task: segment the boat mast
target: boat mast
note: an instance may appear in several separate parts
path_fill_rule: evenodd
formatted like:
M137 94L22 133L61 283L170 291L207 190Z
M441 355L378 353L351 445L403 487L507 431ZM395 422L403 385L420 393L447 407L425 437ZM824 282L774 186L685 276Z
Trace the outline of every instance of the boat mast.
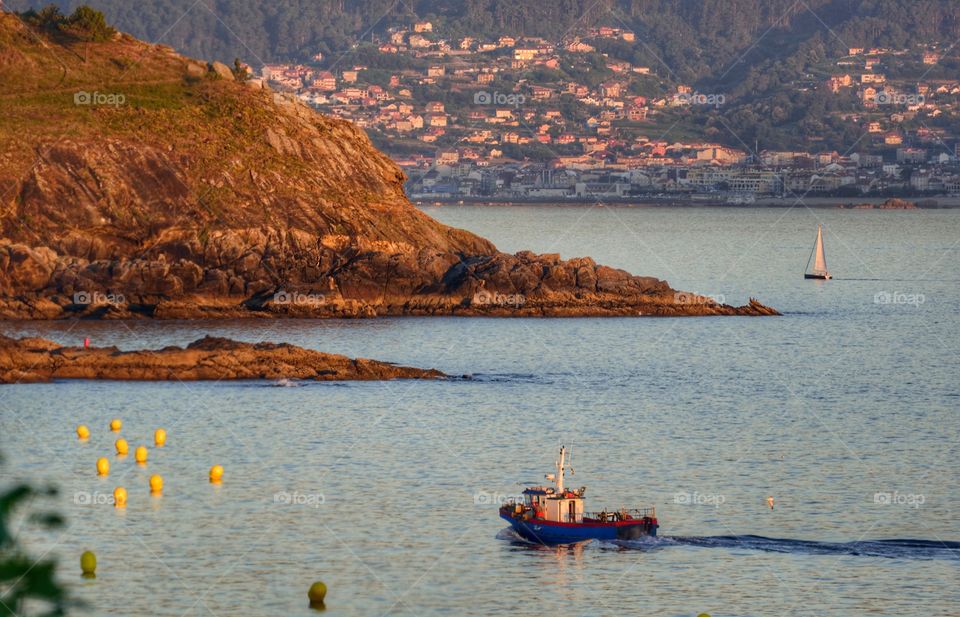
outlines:
M561 446L560 451L560 457L557 463L556 485L558 494L562 494L564 490L564 481L565 459L566 450L564 446Z

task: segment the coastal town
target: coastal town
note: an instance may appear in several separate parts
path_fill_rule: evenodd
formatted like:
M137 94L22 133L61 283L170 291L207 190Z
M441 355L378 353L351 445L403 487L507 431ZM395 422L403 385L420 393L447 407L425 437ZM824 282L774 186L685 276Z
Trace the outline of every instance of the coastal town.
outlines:
M840 120L863 134L849 152L819 149L814 138L805 150L776 150L743 142L730 130L710 140L677 126L696 125L702 116L731 102L725 93L704 93L658 76L655 66L643 66L614 57L639 44L633 31L610 27L592 28L555 44L541 38L447 39L438 34L429 20L391 29L382 37L373 37L355 56L367 59L362 64L316 54L310 63L264 65L259 77L282 96L296 96L324 113L349 120L364 129L409 174L408 193L416 200L625 200L660 197L742 203L761 197L818 196L834 197L960 195L959 136L946 129L942 120L960 113L960 82L926 77L944 54L935 44L920 50L850 48L845 57L832 59L809 79L792 85L798 91L854 100L854 111L838 113ZM886 70L906 77L887 77Z

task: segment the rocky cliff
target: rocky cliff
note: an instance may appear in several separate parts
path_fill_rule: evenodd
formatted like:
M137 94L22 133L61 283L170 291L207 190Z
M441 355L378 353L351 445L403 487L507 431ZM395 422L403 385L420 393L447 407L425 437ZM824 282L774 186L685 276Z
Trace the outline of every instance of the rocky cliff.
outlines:
M598 265L588 258L561 260L557 255L503 254L481 237L437 223L414 207L404 196L402 171L373 147L363 132L347 122L325 117L292 99L263 88L258 82L237 80L227 66L199 62L119 33L105 42L90 42L27 24L11 14L0 14L0 110L0 318L52 319L73 316L111 318L145 317L166 318L273 316L348 317L386 315L630 315L777 314L757 302L735 308L673 291L666 282Z

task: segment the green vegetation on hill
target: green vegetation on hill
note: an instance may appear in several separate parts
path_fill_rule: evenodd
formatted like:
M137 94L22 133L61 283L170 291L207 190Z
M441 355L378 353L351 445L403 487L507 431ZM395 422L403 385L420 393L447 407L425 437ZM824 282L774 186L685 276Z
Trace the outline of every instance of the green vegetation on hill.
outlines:
M24 18L27 22L49 31L54 31L66 34L81 40L102 42L107 40L115 34L115 30L107 25L104 14L86 5L78 6L69 17L63 15L56 5L51 4L37 11L32 9L24 13Z

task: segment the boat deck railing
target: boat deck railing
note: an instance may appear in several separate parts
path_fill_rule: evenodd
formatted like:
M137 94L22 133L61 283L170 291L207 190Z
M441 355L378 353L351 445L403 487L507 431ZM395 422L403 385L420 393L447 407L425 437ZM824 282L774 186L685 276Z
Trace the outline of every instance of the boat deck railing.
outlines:
M656 519L655 507L647 508L607 510L595 512L584 513L583 517L604 521L611 521L633 519L651 518Z

